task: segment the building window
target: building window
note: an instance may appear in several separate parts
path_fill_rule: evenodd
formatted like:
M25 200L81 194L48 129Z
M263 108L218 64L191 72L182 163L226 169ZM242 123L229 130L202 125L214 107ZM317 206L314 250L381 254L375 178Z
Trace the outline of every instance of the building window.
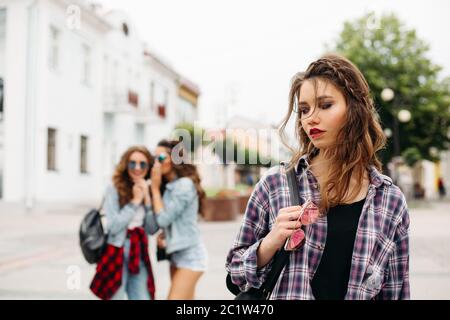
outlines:
M108 92L108 96L111 102L115 107L119 106L120 101L119 100L118 92L119 82L117 82L121 79L118 77L119 73L119 62L116 60L114 60L112 70L112 75L108 81L112 81L109 88L110 92ZM123 93L123 95L122 94L124 100L125 98Z
M87 45L83 44L82 47L83 64L82 65L82 83L86 85L90 85L91 83L91 48Z
M155 85L153 81L152 81L150 85L150 100L149 98L150 104L150 109L153 113L154 109L154 95Z
M158 116L162 118L165 118L166 116L166 106L162 104L158 105Z
M87 166L87 153L88 137L84 136L81 136L80 147L80 172L83 173L88 173Z
M52 171L56 171L56 136L57 132L56 129L50 128L48 128L47 151L47 170Z
M127 24L125 23L123 23L122 26L122 30L125 36L128 37L129 33L129 28Z
M3 118L3 104L4 98L3 100L4 93L4 89L3 80L4 79L0 78L0 120L4 119Z
M158 84L155 89L155 94L154 103L156 104L157 108L156 113L157 111L158 116L162 118L166 118L167 112L166 107L167 109L168 101L168 89L164 88L162 85Z
M5 60L4 56L6 51L6 10L5 8L1 8L0 11L0 77L1 75L0 82L0 120L4 119L3 118L4 104L3 106L4 94L4 81L3 77L5 74Z
M183 98L180 98L179 103L179 108L177 113L179 120L179 122L194 122L196 119L196 109L194 105L189 101Z
M58 69L59 65L59 49L60 35L60 31L52 25L50 28L49 50L49 67L54 70Z
M137 144L145 144L145 125L141 124L136 124L135 129L135 140Z
M128 103L133 106L136 107L138 107L138 101L139 103L138 95L137 93L130 90L128 92Z

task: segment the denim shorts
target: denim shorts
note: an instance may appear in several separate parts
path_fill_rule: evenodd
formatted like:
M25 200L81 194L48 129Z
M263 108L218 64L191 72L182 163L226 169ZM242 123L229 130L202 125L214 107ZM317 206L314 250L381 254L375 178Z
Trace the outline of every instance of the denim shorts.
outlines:
M208 256L206 246L202 243L201 243L189 248L177 251L172 253L170 258L171 264L178 268L182 268L203 272L207 270Z

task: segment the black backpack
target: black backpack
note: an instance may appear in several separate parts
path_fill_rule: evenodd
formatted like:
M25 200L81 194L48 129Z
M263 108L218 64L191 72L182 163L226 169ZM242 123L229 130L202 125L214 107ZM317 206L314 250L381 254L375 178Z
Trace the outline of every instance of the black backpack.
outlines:
M79 233L79 237L81 250L86 261L91 264L96 263L99 261L105 250L107 243L107 235L104 231L103 225L101 219L104 216L100 213L104 201L102 201L102 204L99 209L93 209L88 212L84 217L81 222Z

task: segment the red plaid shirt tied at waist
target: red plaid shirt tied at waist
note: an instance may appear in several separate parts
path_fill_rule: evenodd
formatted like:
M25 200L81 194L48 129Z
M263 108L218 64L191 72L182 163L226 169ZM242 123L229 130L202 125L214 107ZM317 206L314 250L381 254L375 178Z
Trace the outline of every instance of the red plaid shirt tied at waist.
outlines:
M90 286L91 291L98 297L104 300L109 300L115 294L122 284L122 279L124 259L124 247L119 248L108 244L104 254L97 265L96 273ZM148 238L143 228L139 227L127 231L127 236L130 240L130 248L128 264L128 269L131 274L139 274L139 269L140 259L142 258L148 274L147 285L151 299L154 299L155 287L151 264L148 252Z

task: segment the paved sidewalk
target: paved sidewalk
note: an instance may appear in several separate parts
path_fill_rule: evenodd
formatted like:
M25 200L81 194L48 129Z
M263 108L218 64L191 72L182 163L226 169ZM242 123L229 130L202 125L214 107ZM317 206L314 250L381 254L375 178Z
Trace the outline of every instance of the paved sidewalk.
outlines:
M88 289L95 270L95 265L90 265L84 260L78 245L78 227L84 213L89 210L89 206L79 206L65 207L56 205L52 207L43 207L27 212L18 206L0 203L0 299L97 299ZM200 223L201 232L206 244L209 255L209 269L200 280L197 288L196 299L232 299L232 295L227 290L225 284L226 273L224 267L226 254L239 227L240 221L236 220L232 222L204 222ZM156 282L156 299L166 299L170 283L168 262L157 262L155 250L150 250L153 269ZM79 274L81 281L78 288L73 276ZM149 244L151 249L156 247L153 236Z
M96 266L88 264L84 261L78 246L78 229L81 218L90 207L83 205L62 205L42 206L28 213L18 206L0 202L0 299L97 299L88 289ZM448 247L450 240L450 203L445 202L411 204L411 290L413 299L450 299L450 251ZM231 222L200 222L200 228L209 253L209 269L203 276L198 285L196 299L232 299L233 297L227 290L225 284L226 273L224 267L226 255L240 225L240 218ZM157 290L156 299L166 299L169 287L169 267L167 262L156 262L154 251L150 250L153 264ZM156 247L153 237L150 241L151 249ZM78 274L80 282L76 281Z

